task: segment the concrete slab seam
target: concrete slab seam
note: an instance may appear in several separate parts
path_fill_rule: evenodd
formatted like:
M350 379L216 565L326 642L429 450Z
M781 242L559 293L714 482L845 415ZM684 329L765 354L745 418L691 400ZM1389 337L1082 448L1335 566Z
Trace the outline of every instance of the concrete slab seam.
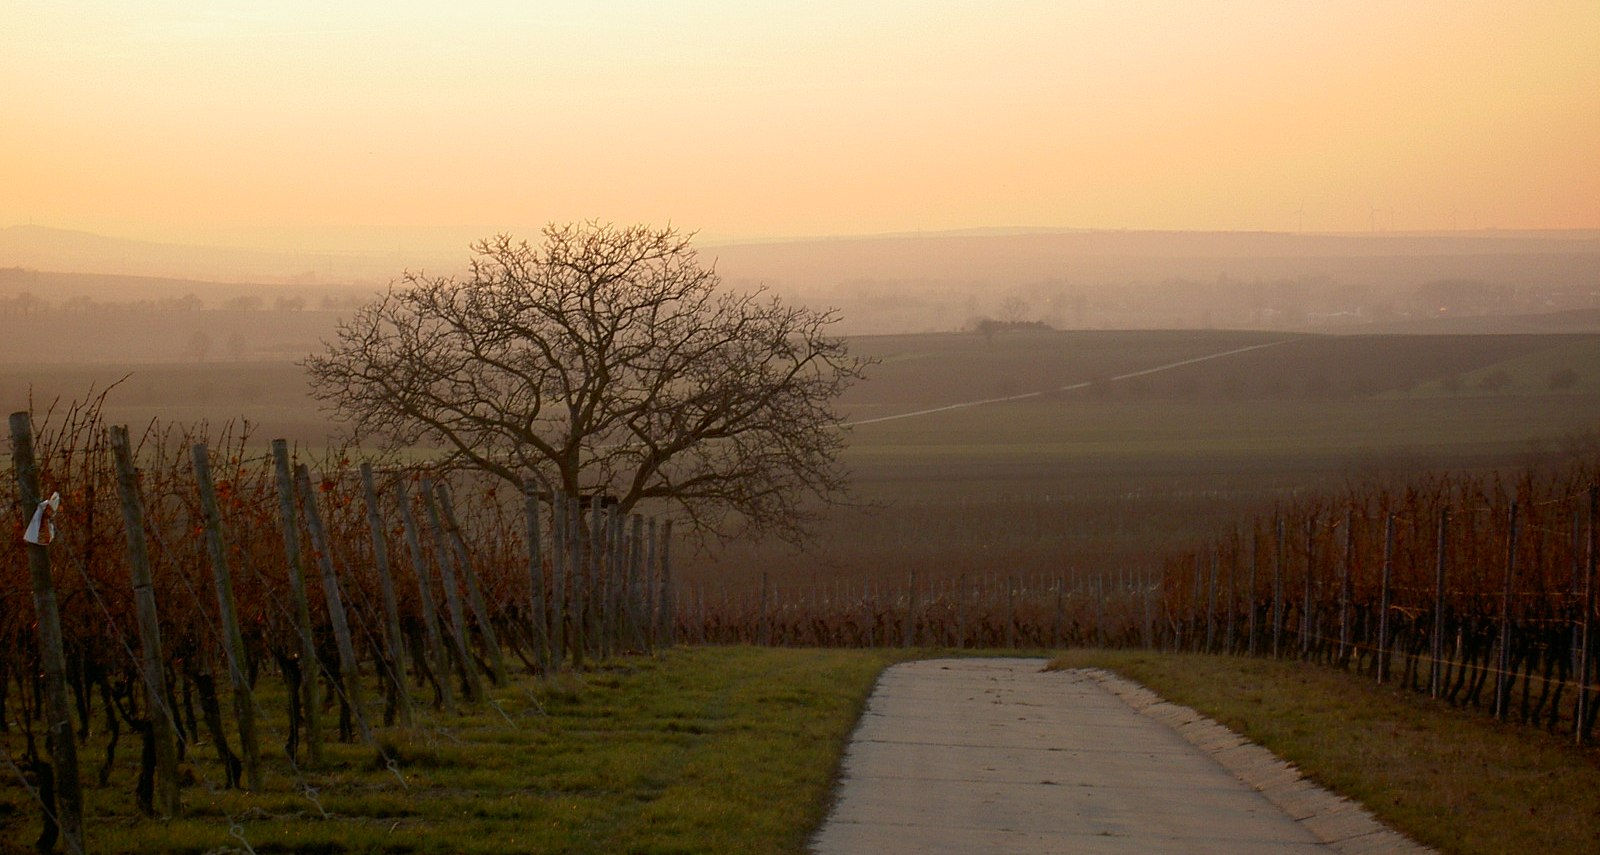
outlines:
M1139 713L1163 723L1296 820L1320 840L1344 853L1373 852L1427 853L1434 852L1386 826L1359 804L1328 791L1303 777L1297 768L1191 708L1164 701L1140 704L1150 689L1102 669L1079 669ZM1219 738L1219 730L1232 738Z

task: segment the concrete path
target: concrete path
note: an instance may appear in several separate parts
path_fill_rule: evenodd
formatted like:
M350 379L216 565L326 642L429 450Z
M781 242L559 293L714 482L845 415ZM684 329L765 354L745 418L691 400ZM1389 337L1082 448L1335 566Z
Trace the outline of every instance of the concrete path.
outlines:
M835 808L812 842L813 851L827 855L878 853L1230 853L1425 852L1377 824L1359 806L1315 788L1282 762L1188 709L1168 704L1134 684L1099 671L1043 672L1044 659L951 659L895 665L884 673L848 748Z

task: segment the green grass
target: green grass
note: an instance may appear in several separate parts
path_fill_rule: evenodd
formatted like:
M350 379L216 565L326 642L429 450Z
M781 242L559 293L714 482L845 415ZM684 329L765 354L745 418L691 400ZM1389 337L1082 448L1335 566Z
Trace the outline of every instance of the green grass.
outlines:
M380 738L404 785L372 748L331 744L324 768L297 774L273 748L264 793L222 790L210 745L192 746L188 765L197 780L184 789L185 815L169 823L142 817L132 807L133 747L125 742L109 787L87 788L87 837L90 851L198 853L248 844L257 852L714 852L798 852L825 814L840 755L876 677L887 664L926 652L729 648L679 649L659 657L621 660L591 671L539 683L527 678L491 693L494 702L455 716L427 712L417 729L384 728ZM1442 852L1595 851L1600 845L1600 750L1575 748L1564 738L1491 720L1328 668L1291 662L1130 652L1072 651L1055 662L1060 667L1107 667L1212 717L1293 762L1316 781L1365 804L1388 823ZM37 810L13 779L0 786L0 853L23 852L38 833ZM269 714L263 733L274 746L283 726L270 716L282 700L265 679L261 699ZM80 754L87 784L102 754L103 736L95 734ZM16 731L3 737L9 757L19 756Z
M1190 706L1297 765L1310 779L1364 804L1387 823L1423 843L1448 853L1600 852L1600 749L1572 747L1570 739L1519 725L1500 725L1478 712L1460 711L1407 690L1377 686L1363 677L1305 663L1224 657L1076 650L1053 663L1058 667L1104 667L1143 684L1170 701Z
M125 739L110 788L89 787L86 797L87 838L90 851L200 852L242 844L229 833L231 824L256 852L349 852L486 853L544 851L609 853L797 852L824 814L841 752L875 678L894 653L717 648L676 650L656 658L621 659L597 670L540 683L527 678L492 693L505 717L492 704L454 716L431 712L415 730L385 729L380 738L405 780L404 787L372 748L331 744L325 768L296 776L276 747L262 746L269 759L266 792L255 794L215 788L221 777L209 745L192 746L190 757L201 782L184 789L185 817L171 822L145 819L132 806L134 744ZM18 851L38 835L38 813L14 778L0 788L0 842L0 851ZM104 744L97 734L79 755L88 785ZM282 721L268 722L266 742L281 746ZM5 738L11 757L21 754L14 734ZM276 715L270 691L262 705Z

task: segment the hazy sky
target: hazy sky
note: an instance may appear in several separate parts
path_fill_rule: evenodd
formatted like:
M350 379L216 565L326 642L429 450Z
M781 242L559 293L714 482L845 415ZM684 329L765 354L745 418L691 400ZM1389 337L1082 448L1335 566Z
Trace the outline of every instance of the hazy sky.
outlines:
M528 231L547 221L673 222L713 239L855 234L997 226L1305 230L1600 227L1600 1L1571 2L941 2L369 2L3 2L0 15L0 226L30 222L141 238L297 248L359 248Z

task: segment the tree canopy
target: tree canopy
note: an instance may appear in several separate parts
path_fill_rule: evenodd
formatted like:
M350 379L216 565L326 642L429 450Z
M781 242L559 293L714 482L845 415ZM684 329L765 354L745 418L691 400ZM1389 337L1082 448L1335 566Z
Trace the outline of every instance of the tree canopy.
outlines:
M842 491L844 474L838 460L845 433L833 402L869 364L829 332L839 314L787 304L761 289L741 293L723 288L714 268L701 264L688 236L675 230L587 223L545 227L540 247L502 235L475 243L470 271L462 277L431 277L412 272L338 327L334 341L305 361L314 396L337 418L347 422L356 441L396 449L425 446L441 449L440 467L480 469L523 487L572 495L609 494L624 512L642 503L673 502L700 533L771 532L795 540L805 531L811 499L832 500Z

